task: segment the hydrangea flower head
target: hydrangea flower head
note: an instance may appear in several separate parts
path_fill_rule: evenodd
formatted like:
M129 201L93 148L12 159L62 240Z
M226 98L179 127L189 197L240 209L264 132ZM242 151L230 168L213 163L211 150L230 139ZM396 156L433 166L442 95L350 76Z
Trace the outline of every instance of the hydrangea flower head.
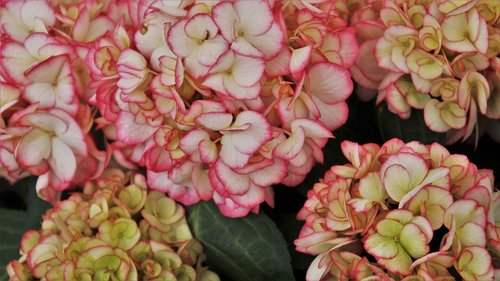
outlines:
M30 280L34 278L46 280L128 280L219 280L218 276L201 265L204 259L202 246L192 235L188 226L183 208L165 195L155 191L148 191L144 175L130 173L126 174L117 169L106 169L100 178L86 183L82 193L74 193L67 199L59 202L43 216L41 229L28 231L22 237L20 250L21 258L10 262L6 269L11 280Z
M394 138L381 146L374 144L361 145L347 141L342 142L342 150L349 162L344 165L334 165L308 193L308 198L298 215L305 223L295 243L297 251L317 256L307 271L306 280L362 280L369 276L382 280L454 280L454 271L465 280L493 280L494 266L492 258L497 255L498 223L495 217L495 203L499 193L493 188L494 178L491 170L479 169L463 155L451 154L440 144L423 145L417 142L405 143Z

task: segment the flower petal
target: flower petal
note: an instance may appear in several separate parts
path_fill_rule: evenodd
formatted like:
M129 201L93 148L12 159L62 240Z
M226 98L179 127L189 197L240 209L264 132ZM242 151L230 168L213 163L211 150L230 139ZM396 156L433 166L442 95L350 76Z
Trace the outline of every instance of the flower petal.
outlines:
M49 164L51 167L53 172L64 182L69 182L73 177L76 171L76 160L73 152L68 145L60 139L56 137L57 138L52 138L51 149L52 147L51 156L49 159Z

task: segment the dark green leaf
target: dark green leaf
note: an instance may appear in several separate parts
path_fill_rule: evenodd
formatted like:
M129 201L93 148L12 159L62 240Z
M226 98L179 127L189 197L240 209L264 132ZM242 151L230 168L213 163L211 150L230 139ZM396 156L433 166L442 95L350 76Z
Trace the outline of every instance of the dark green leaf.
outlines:
M6 280L4 281L8 280L8 276L6 271L4 270L0 270L0 280L2 281Z
M257 215L251 214L243 218L234 219L223 216L213 202L201 202L188 208L188 221L195 236L204 246L208 259L209 266L232 280L240 281L255 280L295 280L290 262L290 255L282 235L273 222L263 213Z
M437 133L430 130L425 123L423 112L422 110L413 109L410 118L405 120L394 114L387 109L387 105L385 103L377 107L377 118L380 131L384 142L392 138L399 138L405 142L416 141L426 144L437 142L444 144L446 140L446 134L442 133Z

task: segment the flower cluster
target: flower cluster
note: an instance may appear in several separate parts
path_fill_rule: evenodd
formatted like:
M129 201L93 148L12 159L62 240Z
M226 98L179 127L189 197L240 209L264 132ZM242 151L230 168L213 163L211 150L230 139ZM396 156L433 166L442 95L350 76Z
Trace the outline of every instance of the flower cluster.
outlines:
M187 224L183 208L165 195L156 191L148 191L145 177L139 174L126 175L121 170L107 169L100 178L86 183L82 193L74 193L67 199L59 202L43 216L41 229L28 231L22 237L20 250L21 258L13 261L6 267L11 280L30 280L34 278L45 280L191 280L219 281L219 277L202 265L204 258L202 246L192 235Z
M409 118L412 109L419 109L424 111L425 122L430 129L436 132L447 132L448 142L453 143L459 140L468 138L475 129L478 134L478 120L484 116L490 119L500 119L500 62L499 58L500 48L500 5L499 1L479 0L466 0L462 1L446 0L417 1L411 0L368 0L357 6L352 8L350 22L355 27L360 43L360 54L355 64L350 69L356 82L363 87L360 92L365 97L378 90L377 104L386 100L389 110L404 119Z
M2 92L0 128L0 173L12 181L29 174L40 176L37 186L43 198L55 201L60 190L98 176L110 157L129 169L145 167L149 186L184 204L213 199L225 215L236 217L258 211L262 201L273 205L272 185L280 182L291 187L301 182L314 164L323 160L322 150L333 130L345 123L348 115L346 100L353 88L348 69L355 61L359 50L353 30L330 3L301 1L164 1L158 0L112 1L89 0L81 1L24 1L2 1L0 15L2 42L0 48L0 84ZM96 129L102 130L109 143L104 151L96 150L91 134ZM86 165L84 176L75 174L76 166Z
M84 63L85 54L88 47L87 42L105 33L110 28L112 20L97 17L95 26L89 26L89 20L92 16L87 9L68 9L55 1L2 1L0 7L0 175L12 182L29 175L38 176L37 191L41 198L53 202L58 201L61 191L75 185L80 185L100 175L106 166L112 151L102 151L97 149L92 133L95 112L92 101L95 94L88 86L89 72Z
M318 280L329 277L335 280L358 280L375 275L384 280L456 280L451 273L453 267L464 280L493 280L494 269L492 259L500 254L500 192L494 191L492 170L479 169L463 155L451 154L440 144L424 145L417 142L404 143L395 138L382 145L370 144L360 145L347 141L342 142L342 151L350 163L331 167L321 182L315 184L298 216L305 223L295 244L298 251L317 256L307 272L307 280Z

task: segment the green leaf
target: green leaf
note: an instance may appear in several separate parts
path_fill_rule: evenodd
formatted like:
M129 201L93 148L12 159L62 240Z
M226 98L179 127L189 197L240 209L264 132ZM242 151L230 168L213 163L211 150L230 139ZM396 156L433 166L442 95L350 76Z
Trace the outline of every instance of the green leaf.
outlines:
M242 218L235 219L226 217L221 214L213 202L201 202L188 208L188 221L195 236L204 246L207 256L209 265L217 272L233 280L239 281L256 280L294 280L292 268L290 263L291 259L282 235L272 220L262 213L258 215L252 214Z
M446 134L442 133L437 133L430 130L425 123L423 112L422 110L413 109L410 118L405 120L394 114L387 109L387 105L384 103L377 107L376 114L379 128L384 142L392 138L399 138L405 142L418 141L424 144L429 144L436 142L443 144L446 142Z
M0 273L0 280L2 281L6 280L5 281L9 279L8 276L7 272L5 270L1 270Z
M12 260L20 257L19 252L19 248L21 237L27 230L40 228L41 217L50 206L51 205L37 197L35 189L35 179L29 179L19 182L20 185L28 185L26 202L28 207L27 210L19 210L0 208L0 267L0 280L7 280L6 276L4 273L5 266ZM11 188L18 188L15 186Z

